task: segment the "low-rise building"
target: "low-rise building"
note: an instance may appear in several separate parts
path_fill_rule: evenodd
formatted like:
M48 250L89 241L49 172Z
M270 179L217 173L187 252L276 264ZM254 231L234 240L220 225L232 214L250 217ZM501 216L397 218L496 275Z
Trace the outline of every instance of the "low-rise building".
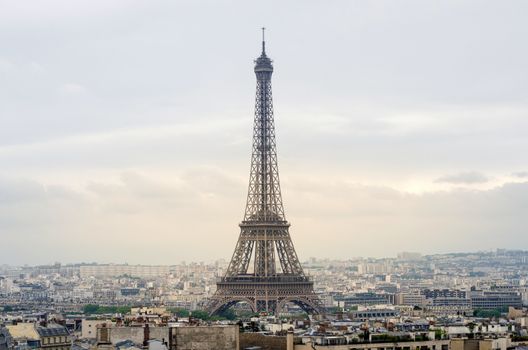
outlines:
M59 350L65 350L70 349L72 342L69 332L66 327L54 323L44 326L34 323L18 323L16 324L6 326L14 342L15 349L36 349Z
M471 293L471 307L474 309L480 309L484 310L495 309L507 309L510 307L518 308L522 308L522 300L521 295L516 292L508 291L477 291Z
M0 325L0 350L12 350L14 347L13 340L8 330L4 326Z
M70 350L72 343L69 333L65 326L57 325L49 325L46 327L37 327L36 330L39 336L40 342L40 348L48 350Z

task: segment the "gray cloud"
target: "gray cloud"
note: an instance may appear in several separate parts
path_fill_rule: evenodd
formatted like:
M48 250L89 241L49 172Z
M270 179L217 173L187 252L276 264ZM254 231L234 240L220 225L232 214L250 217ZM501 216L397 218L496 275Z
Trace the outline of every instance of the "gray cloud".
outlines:
M519 172L515 172L511 174L514 176L520 178L528 178L528 172L526 171L523 171Z
M246 186L237 177L216 169L188 169L168 182L166 176L150 176L133 172L124 173L113 183L92 182L78 189L51 186L30 180L23 181L4 179L0 182L0 234L11 249L3 254L0 263L45 263L59 259L65 261L96 261L154 263L172 263L182 260L227 258L230 254L238 236L237 223L242 217ZM352 184L345 178L339 180L311 179L306 176L286 177L284 182L286 213L292 224L291 233L301 257L322 256L345 258L358 255L389 256L400 250L413 249L428 252L467 250L469 245L474 249L491 249L497 247L516 247L528 244L522 229L528 224L528 182L507 184L485 191L459 189L447 192L430 192L419 195L404 193L389 187ZM27 248L28 242L41 248L29 256L16 253ZM210 175L215 186L207 186ZM58 249L63 252L59 257L54 252ZM373 242L391 243L381 245Z
M435 180L435 182L439 183L462 184L479 184L488 182L489 178L482 174L478 172L462 172L457 174L445 175Z

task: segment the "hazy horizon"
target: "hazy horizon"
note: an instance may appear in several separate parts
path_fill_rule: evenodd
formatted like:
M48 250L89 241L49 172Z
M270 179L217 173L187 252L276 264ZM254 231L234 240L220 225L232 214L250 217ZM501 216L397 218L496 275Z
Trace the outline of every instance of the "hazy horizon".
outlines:
M93 264L102 265L130 265L153 266L172 266L184 264L194 264L196 263L213 264L217 262L223 261L227 264L230 260L227 258L217 258L219 259L206 260L186 260L178 261L168 264L131 263L126 261L72 261L68 262L64 261L52 261L40 264L29 264L25 263L16 265L5 263L0 264L0 266L19 267L50 266L56 264L61 264L61 266L80 265L89 265ZM497 248L493 250L465 251L451 252L440 252L429 254L424 254L420 252L399 252L392 256L355 256L341 259L329 257L308 257L304 259L301 259L301 263L306 263L313 259L320 260L337 261L341 262L361 259L364 260L375 260L398 259L397 254L402 253L421 254L422 259L423 258L446 255L471 254L481 254L494 253L498 250L504 249L510 251L527 251L520 249L513 249Z
M261 9L258 3L239 1L106 1L74 2L63 0L12 2L0 0L0 185L0 264L43 264L58 261L106 261L170 265L173 261L230 260L238 237L245 204L249 171L255 87L253 61L260 53L260 27L267 27L267 52L274 61L273 87L279 168L286 216L291 225L290 233L301 261L314 257L389 256L405 250L424 253L528 248L528 164L524 150L528 149L528 48L523 43L528 34L528 2L460 1L338 1L334 3L270 1Z

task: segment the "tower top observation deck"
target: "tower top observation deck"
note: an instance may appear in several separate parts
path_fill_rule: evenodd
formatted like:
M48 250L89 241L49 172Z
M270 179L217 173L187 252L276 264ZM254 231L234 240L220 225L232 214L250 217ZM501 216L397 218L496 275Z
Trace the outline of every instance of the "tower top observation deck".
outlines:
M255 74L256 72L259 79L260 77L258 73L261 72L267 72L271 73L273 72L273 68L272 61L266 54L265 49L265 29L263 26L262 31L262 49L261 56L256 59L255 62Z

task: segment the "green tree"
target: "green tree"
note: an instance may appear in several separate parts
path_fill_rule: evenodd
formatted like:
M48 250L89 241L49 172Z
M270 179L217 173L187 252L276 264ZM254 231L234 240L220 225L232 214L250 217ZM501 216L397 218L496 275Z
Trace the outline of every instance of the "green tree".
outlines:
M443 339L444 335L444 334L443 330L439 329L435 329L435 339L438 340Z
M237 315L232 309L228 309L223 311L218 315L222 318L229 320L233 320L237 319Z
M189 312L188 310L181 308L170 308L172 309L168 310L178 317L188 317L190 313Z
M96 313L96 312L99 308L99 306L97 305L92 304L88 304L83 307L83 312L86 314L92 314Z
M501 316L501 309L495 309L487 310L478 309L474 310L474 315L475 317L484 318L493 318L493 317L497 318Z
M132 307L128 306L103 306L92 304L88 304L83 307L83 312L86 314L99 314L118 313L125 314L130 312Z
M129 306L120 306L116 308L116 312L113 313L127 314L130 313L131 309L131 307Z
M204 320L208 320L210 319L209 314L207 311L201 310L195 310L191 312L191 316L198 319Z

